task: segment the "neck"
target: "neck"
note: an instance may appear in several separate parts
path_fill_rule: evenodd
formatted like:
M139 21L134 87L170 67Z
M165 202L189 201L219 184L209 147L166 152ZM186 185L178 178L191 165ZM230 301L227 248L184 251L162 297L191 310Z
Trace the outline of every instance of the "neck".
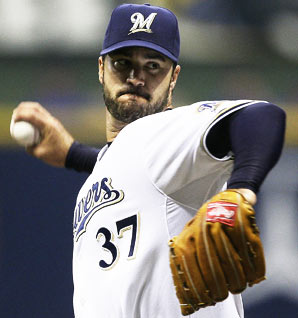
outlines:
M106 108L106 136L107 142L111 142L116 138L119 133L128 123L123 122L118 120L114 118ZM171 100L169 97L169 100L168 105L162 110L164 111L169 109L173 109L173 107L171 104Z
M111 142L116 138L118 134L127 124L114 118L109 112L106 108L106 134L107 142Z

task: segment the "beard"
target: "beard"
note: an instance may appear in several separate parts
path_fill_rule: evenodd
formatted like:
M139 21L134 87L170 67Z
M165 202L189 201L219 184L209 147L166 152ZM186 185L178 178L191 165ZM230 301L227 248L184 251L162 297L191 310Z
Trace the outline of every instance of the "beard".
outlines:
M152 103L152 97L148 94L142 91L142 88L138 87L132 87L122 91L117 94L115 98L112 98L110 92L107 88L103 82L103 97L107 108L110 113L114 118L127 124L132 122L140 118L163 111L168 104L169 97L170 85L161 98L157 102ZM117 98L124 94L132 94L143 97L147 102L143 102L141 103L136 100L132 100L125 102L117 102Z

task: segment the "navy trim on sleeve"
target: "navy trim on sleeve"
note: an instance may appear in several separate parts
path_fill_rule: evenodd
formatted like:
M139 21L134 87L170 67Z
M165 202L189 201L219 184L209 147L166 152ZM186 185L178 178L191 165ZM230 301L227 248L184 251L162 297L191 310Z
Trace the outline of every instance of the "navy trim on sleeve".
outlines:
M100 149L95 148L80 144L79 142L75 141L71 146L67 154L66 160L65 163L65 167L69 169L73 169L77 171L78 172L86 172L90 174L92 172L97 159L98 154L100 150Z
M230 119L233 114L222 119L212 127L206 138L206 145L208 149L208 150L214 157L219 158L223 158L228 155L229 151L230 153L231 148L228 130L229 132L229 127Z
M229 124L229 142L233 153L235 157L234 167L227 186L229 188L247 188L257 193L268 172L274 167L280 157L284 141L285 127L285 120L286 116L284 111L280 108L272 104L258 103L238 111L230 117Z

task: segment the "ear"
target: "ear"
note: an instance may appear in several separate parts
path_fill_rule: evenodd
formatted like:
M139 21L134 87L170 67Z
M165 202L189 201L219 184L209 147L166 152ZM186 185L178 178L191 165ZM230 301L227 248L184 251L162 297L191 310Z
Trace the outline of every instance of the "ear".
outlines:
M181 70L181 66L179 65L178 64L175 68L174 72L173 72L170 84L170 85L171 90L172 92L175 87L180 71Z
M175 87L181 68L180 65L177 65L174 70L172 74L170 82L169 91L168 102L166 107L165 110L173 108L172 103L172 99L173 91Z
M98 60L98 67L99 71L98 72L99 77L99 81L102 85L103 84L103 80L104 68L104 62L102 56L100 56Z

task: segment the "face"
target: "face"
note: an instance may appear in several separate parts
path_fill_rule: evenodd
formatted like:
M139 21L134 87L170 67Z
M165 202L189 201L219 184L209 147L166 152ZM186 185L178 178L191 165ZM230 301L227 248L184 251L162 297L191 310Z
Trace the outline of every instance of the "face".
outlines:
M102 56L99 60L99 79L103 86L104 99L108 110L114 118L125 123L129 123L139 118L162 111L166 108L171 105L171 97L180 69L178 65L173 71L173 62L162 54L150 49L139 47L130 47L117 50L107 55L103 61Z

